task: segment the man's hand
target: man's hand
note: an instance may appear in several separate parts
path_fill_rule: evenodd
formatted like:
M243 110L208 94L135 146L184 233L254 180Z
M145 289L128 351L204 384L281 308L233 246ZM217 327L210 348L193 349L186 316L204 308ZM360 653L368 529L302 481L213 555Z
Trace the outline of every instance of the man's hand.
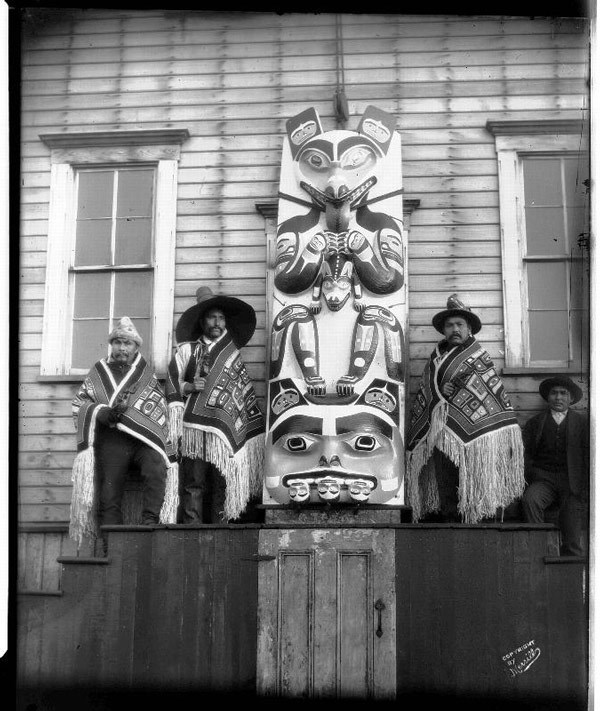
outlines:
M446 382L442 387L442 393L447 397L451 397L454 393L456 390L456 386L451 382Z
M194 392L200 392L204 390L206 385L206 377L196 377L193 382L186 382L184 385L184 394L188 395Z

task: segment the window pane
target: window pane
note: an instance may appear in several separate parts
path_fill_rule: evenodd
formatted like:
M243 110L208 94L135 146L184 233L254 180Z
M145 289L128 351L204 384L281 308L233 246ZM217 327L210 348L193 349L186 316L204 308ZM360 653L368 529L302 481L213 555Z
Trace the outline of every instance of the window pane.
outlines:
M565 254L566 252L563 217L563 208L525 208L526 222L527 254L532 255L550 255Z
M567 271L565 262L536 262L527 264L528 298L528 302L530 310L545 310L566 309L567 301Z
M78 199L78 210L77 215L78 219L105 217L110 217L112 214L112 203L114 171L80 171L78 175L79 176Z
M151 238L152 222L150 218L133 217L118 219L116 225L116 236L115 259L115 264L149 264L151 261Z
M95 320L74 321L73 326L73 340L71 366L73 368L82 368L89 369L98 360L107 355L109 327L108 318Z
M530 361L557 361L564 362L568 361L568 323L566 310L562 311L529 311Z
M144 317L150 317L152 310L153 280L152 272L147 271L143 272L135 272L115 273L115 301L114 312L115 316L126 315L133 319Z
M106 265L111 263L110 243L111 237L111 219L97 219L93 220L77 221L76 234L75 266Z
M108 317L110 305L110 286L111 274L107 272L105 273L81 274L76 274L74 278L74 318L79 318Z
M562 205L561 167L559 158L523 158L523 174L525 190L525 203L526 207L534 205L541 206L555 206Z
M142 216L147 217L151 216L154 175L154 171L151 168L146 170L119 170L119 176L117 206L117 217Z

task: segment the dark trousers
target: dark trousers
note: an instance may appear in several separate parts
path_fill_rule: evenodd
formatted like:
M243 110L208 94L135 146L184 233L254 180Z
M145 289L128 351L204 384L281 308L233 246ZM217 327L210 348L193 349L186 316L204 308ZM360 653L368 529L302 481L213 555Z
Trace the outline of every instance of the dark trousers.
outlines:
M177 522L182 524L197 523L220 523L225 521L223 514L225 501L226 483L224 478L216 467L209 462L199 459L194 459L183 457L179 467L179 504Z
M581 543L583 504L580 498L573 495L570 491L567 471L552 472L534 467L532 471L531 482L524 492L521 503L526 522L534 523L544 523L544 511L552 504L558 501L559 509L559 525L561 532L561 555L573 555L582 556L584 552Z
M433 518L443 522L459 522L458 504L459 469L445 454L436 448L434 448L433 455L440 505L439 514Z
M166 464L164 459L156 450L131 436L114 428L102 427L98 434L95 446L96 455L100 477L98 519L100 525L119 525L123 523L122 509L121 507L125 482L129 470L138 467L144 483L143 495L142 525L158 524L160 511L164 499L166 480Z

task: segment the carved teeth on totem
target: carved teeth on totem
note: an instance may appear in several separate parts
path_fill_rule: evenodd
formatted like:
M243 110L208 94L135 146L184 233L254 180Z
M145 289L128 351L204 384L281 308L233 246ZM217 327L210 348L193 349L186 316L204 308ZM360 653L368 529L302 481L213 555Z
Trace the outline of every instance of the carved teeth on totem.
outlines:
M320 499L330 502L339 500L342 486L342 481L335 478L324 478L317 481L317 491Z
M354 502L367 502L375 488L375 482L364 479L352 479L330 476L320 478L290 479L287 484L290 501L294 503L304 503L310 500L311 491L316 489L319 499L326 502L335 502L339 500L343 491L347 490L350 497Z
M289 488L288 492L291 501L301 503L307 500L310 496L310 482L306 480L291 480L289 483Z
M348 484L348 489L351 499L358 502L364 502L368 500L374 487L374 483L364 480L356 480Z

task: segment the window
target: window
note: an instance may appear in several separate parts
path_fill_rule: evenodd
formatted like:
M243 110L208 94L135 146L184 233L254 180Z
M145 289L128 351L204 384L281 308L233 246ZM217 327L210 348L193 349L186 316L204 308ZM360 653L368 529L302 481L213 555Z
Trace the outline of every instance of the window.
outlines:
M589 156L581 122L569 121L553 122L488 122L488 129L495 135L498 158L504 292L506 368L577 371L588 368L589 272L588 246L589 218Z
M177 164L180 142L187 137L187 131L139 131L43 136L42 140L52 148L52 165L46 289L41 374L48 376L72 376L86 373L94 362L108 353L107 335L124 314L131 318L143 339L142 352L158 372L165 372L170 352L173 314Z

